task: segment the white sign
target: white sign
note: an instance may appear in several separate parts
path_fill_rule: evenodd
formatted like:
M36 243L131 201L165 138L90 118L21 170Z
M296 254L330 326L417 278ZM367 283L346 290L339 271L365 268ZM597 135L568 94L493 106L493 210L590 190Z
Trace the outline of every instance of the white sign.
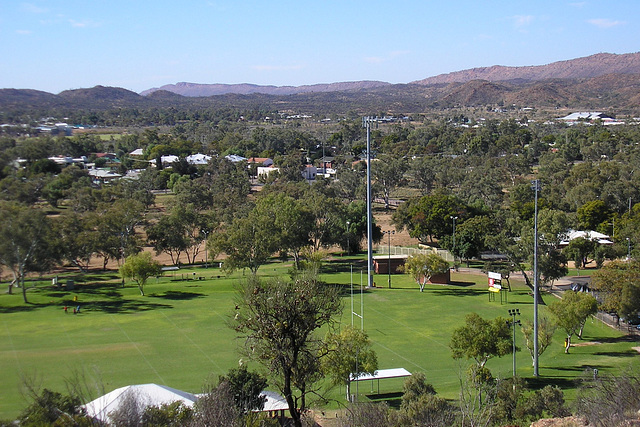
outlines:
M492 272L488 272L488 277L492 279L499 280L503 279L502 278L501 274L499 273Z

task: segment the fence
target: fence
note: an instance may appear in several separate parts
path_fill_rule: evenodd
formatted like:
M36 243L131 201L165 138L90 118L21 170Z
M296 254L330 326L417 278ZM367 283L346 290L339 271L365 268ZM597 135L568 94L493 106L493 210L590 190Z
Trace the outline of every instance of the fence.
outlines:
M376 247L377 254L405 255L410 256L418 254L427 254L434 253L440 256L450 263L454 261L453 257L449 251L443 249L431 248L416 248L397 246L390 246L381 244Z

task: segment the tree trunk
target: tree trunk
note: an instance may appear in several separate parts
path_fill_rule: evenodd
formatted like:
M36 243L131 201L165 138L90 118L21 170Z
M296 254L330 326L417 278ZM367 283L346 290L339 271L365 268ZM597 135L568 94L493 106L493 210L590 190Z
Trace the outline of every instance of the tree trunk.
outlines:
M20 281L22 285L22 292L24 303L28 303L26 292L26 286L24 282L24 278L23 276L20 280Z
M289 406L289 412L295 427L302 427L300 416L295 404L292 393L291 386L291 379L289 374L285 373L284 378L284 385L282 390L286 401Z
M534 298L536 298L538 303L542 305L546 305L544 301L541 296L539 287L538 286L538 291L536 294L534 284L532 284L528 276L524 270L525 269L521 269L521 273L522 273L525 280L526 285L531 289L534 294Z
M566 340L565 341L565 354L569 354L569 350L571 345L571 336L567 336Z

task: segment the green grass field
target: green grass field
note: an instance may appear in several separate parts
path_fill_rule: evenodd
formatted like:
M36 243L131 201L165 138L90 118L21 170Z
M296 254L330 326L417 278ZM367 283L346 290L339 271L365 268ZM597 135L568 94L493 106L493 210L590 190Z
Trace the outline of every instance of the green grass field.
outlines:
M14 418L26 404L19 390L26 377L56 391L65 392L65 383L81 375L107 392L127 384L156 383L198 393L207 379L225 373L239 362L243 342L228 325L235 308L234 284L243 279L242 271L227 277L217 269L192 268L179 271L148 283L143 298L133 283L121 288L117 273L76 275L77 289L69 292L52 288L50 279L42 281L37 289L28 291L31 304L24 305L19 288L15 295L1 294L0 302L0 419ZM439 394L454 400L458 396L460 372L464 371L469 362L452 360L448 346L452 331L463 323L466 313L475 312L486 318L507 317L509 308L519 308L525 318L533 318L533 304L527 288L516 283L507 303L489 302L485 275L453 273L454 285L431 285L422 294L408 276L392 275L392 289L387 289L387 276L375 277L378 288L363 292L364 326L374 344L381 369L403 367L412 372L424 372ZM574 396L574 380L586 370L596 368L602 373L616 373L629 368L639 369L640 357L633 347L640 345L596 320L589 320L585 330L585 339L567 355L563 354L563 334L558 330L553 344L540 359L540 379L536 385L556 384L566 389L567 397ZM352 319L348 285L351 280L350 265L354 264L353 283L360 285L362 258L341 258L326 264L322 278L325 282L345 285L344 309L340 319L343 324L350 324ZM380 396L371 395L372 383L358 384L361 399L396 396L401 389L402 379L380 381ZM517 354L518 375L532 378L531 358L525 348L522 333L517 330L517 343L523 350ZM488 366L496 377L511 377L512 360L511 355L489 361ZM260 276L286 276L288 267L278 262L261 267ZM334 408L342 398L343 390L335 389L328 394ZM361 296L357 291L354 297L355 310L360 312ZM193 277L193 272L204 280L179 281L183 277ZM81 314L74 315L70 308L81 305ZM544 299L550 303L554 297L547 294ZM360 318L354 317L355 325L360 326ZM66 314L63 309L64 304L70 307Z

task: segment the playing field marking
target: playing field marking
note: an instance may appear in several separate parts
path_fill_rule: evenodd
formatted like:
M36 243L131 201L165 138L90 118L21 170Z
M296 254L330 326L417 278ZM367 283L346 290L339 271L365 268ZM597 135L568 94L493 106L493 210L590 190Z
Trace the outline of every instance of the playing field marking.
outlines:
M442 347L447 348L448 348L448 346L433 338L417 330L406 324L401 322L396 319L385 314L375 309L371 308L368 308L371 310L375 312L408 329L436 344Z
M128 334L120 324L114 314L109 314L114 320L117 325L121 331L129 341L133 344L135 348L145 361L149 367L157 376L161 381L162 384L166 384L166 382L155 368L149 361L142 351L140 349L136 342L132 340Z
M19 372L22 376L23 373L15 346L13 340L11 333L7 325L6 321L2 322L4 323L5 329L11 345L12 351L18 367Z
M169 318L164 311L161 311L163 315L174 327L177 330L195 347L213 364L216 366L219 372L223 372L221 366L213 359L197 344L181 329L176 325L174 321Z
M375 344L381 347L395 355L409 363L415 366L424 371L428 370L424 367L420 365L405 357L386 346L376 341L373 341Z

